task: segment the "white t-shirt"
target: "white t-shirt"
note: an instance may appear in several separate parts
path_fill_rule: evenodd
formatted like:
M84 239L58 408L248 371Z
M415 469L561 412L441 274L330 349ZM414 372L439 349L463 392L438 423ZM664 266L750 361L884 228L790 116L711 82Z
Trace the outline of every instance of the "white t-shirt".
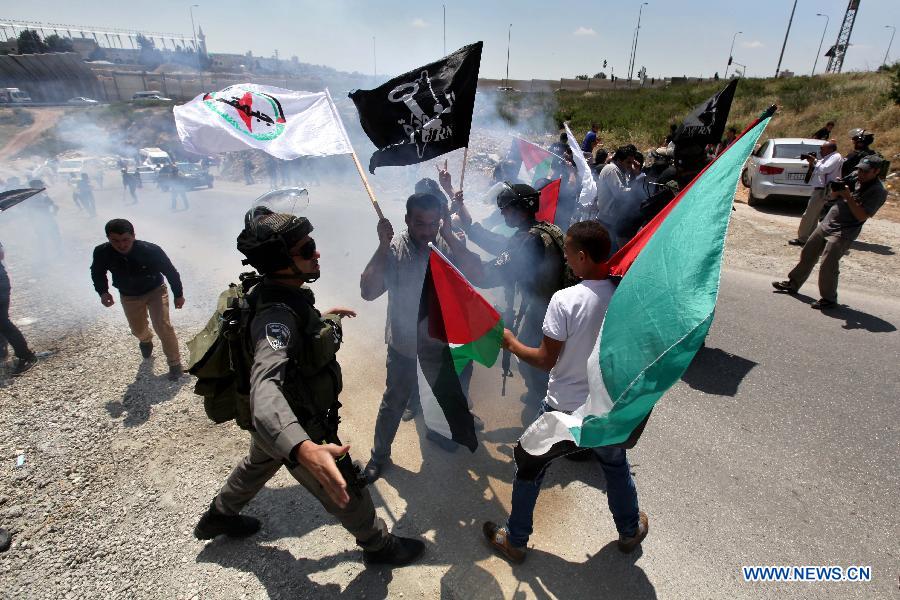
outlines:
M586 402L589 393L587 371L587 363L593 350L610 300L616 287L608 280L588 280L556 292L551 298L543 324L543 333L548 337L565 343L557 362L550 372L546 402L555 409L568 412L577 409Z

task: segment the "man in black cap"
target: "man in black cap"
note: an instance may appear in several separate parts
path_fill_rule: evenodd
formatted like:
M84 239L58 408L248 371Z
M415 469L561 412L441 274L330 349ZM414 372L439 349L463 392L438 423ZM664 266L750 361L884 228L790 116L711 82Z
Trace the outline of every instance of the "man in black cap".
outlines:
M239 538L254 534L260 527L259 520L239 513L283 465L356 539L366 563L399 566L413 562L424 550L423 541L391 535L382 520L376 516L369 491L361 484L358 470L350 482L343 475L353 473L347 446L337 437L339 396L342 386L341 369L335 357L342 340L341 318L355 316L355 311L337 307L322 314L315 308L313 292L303 284L316 281L320 275L319 254L311 234L313 226L306 218L271 211L261 205L248 213L236 247L264 278L246 294L254 314L242 334L253 354L247 410L253 427L248 455L236 467L193 531L197 539L211 539L221 534Z
M850 131L850 137L854 149L845 157L841 166L841 177L844 178L849 176L856 168L859 162L867 156L877 154L876 151L870 148L875 138L873 133L860 128L856 128Z

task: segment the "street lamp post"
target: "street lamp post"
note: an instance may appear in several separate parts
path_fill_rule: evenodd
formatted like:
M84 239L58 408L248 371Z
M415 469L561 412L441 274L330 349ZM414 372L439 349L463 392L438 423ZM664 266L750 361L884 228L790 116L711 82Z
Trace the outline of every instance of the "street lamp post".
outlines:
M638 40L640 27L641 17L643 6L648 5L648 2L643 2L639 7L639 14L635 31L634 37L631 57L628 70L628 80L631 81L636 60L636 51Z
M883 63L886 67L889 56L890 49L896 32L896 27L891 25L885 25L885 28L890 28L893 30L885 55Z
M818 57L821 53L821 49L828 26L830 19L828 15L817 13L816 16L822 17L826 17L826 24L821 38L820 43L815 59L811 74L813 76L816 68Z
M511 36L511 32L512 24L510 24L508 31L508 44L507 51L506 74L506 83L504 87L509 87L509 68L510 54Z
M194 7L199 7L199 4L193 4L189 6L189 10L192 26L192 33L195 53L198 53L197 39L194 19L192 11Z
M794 0L793 6L785 36L782 49L779 58L778 64L776 70L775 77L777 78L780 72L780 69L785 49L792 23L793 17L794 16L797 3L797 0Z
M377 65L376 44L376 36L373 36L373 79L377 79Z
M726 68L724 79L727 80L729 67L733 61L733 49L735 44L736 36L743 33L742 31L739 31L734 34L731 46L729 53L729 59Z

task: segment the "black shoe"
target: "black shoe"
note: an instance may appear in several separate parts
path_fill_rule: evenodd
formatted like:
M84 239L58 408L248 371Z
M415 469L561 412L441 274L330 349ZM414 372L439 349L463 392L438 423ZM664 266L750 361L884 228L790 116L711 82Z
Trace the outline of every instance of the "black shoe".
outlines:
M564 455L564 458L570 461L578 462L582 462L589 461L593 458L594 454L592 450L588 448L574 452Z
M12 372L13 376L17 376L24 373L34 366L37 362L37 357L33 353L28 356L18 359L16 366Z
M801 246L801 247L805 245L805 241L800 240L799 238L795 238L788 241L788 244L796 246Z
M434 443L443 450L449 453L453 453L459 448L459 444L448 438L438 433L431 430L428 430L425 437Z
M363 474L366 480L367 484L371 485L380 478L384 465L375 461L374 459L370 459L363 470Z
M150 358L152 354L153 345L151 340L151 342L140 342L139 347L141 354L144 359Z
M368 565L379 565L402 566L407 565L413 562L424 552L425 544L421 540L410 538L404 538L389 534L388 540L384 547L376 551L363 551L363 562Z
M169 381L177 381L183 374L183 368L181 364L178 364L169 366L169 370L168 377Z
M793 286L789 280L783 281L773 281L772 285L776 290L790 294L796 294L797 290Z
M0 552L4 552L10 548L12 539L10 533L5 529L0 528Z
M820 298L820 299L812 303L810 307L817 310L824 310L833 308L837 306L837 303L832 301Z
M201 518L194 530L194 535L197 539L204 540L212 539L219 535L225 535L231 537L246 537L254 534L261 528L261 522L253 517L242 515L225 515L216 510L213 502Z

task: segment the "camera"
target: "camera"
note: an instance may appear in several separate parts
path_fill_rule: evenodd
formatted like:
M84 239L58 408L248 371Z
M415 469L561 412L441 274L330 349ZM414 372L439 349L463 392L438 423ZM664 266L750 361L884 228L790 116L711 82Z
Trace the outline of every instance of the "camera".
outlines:
M835 192L841 191L849 186L851 190L855 189L857 181L856 173L852 173L845 177L836 179L830 183L830 191Z

